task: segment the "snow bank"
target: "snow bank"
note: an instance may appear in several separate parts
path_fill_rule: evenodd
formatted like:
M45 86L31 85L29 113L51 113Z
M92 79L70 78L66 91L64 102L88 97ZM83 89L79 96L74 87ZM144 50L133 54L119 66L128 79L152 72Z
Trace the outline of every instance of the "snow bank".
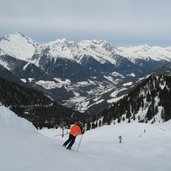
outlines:
M32 133L38 130L36 130L36 129L31 123L24 119L17 116L17 115L7 108L3 106L0 106L0 128L1 130L5 130L5 132L9 131L10 130L17 131L25 133L28 132L26 133L30 132Z

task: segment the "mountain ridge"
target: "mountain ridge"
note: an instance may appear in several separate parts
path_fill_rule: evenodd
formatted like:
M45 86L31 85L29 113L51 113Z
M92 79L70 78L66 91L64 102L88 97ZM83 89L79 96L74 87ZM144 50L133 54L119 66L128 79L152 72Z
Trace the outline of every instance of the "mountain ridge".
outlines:
M156 50L157 51L151 59L158 60L160 59L169 60L171 59L167 57L171 55L171 46L165 47L153 46L149 46L145 44L144 45L126 46L115 46L108 42L104 40L84 40L77 42L77 43L73 41L69 41L65 39L56 39L56 40L45 43L38 43L30 38L19 32L15 32L17 33L7 35L1 38L0 41L0 47L3 51L9 55L17 57L17 53L16 55L11 55L11 53L8 54L8 49L4 50L2 49L5 49L1 42L5 40L9 42L10 41L12 41L16 46L20 45L16 43L20 43L24 40L25 42L23 43L27 43L32 45L31 52L30 54L24 55L24 60L27 55L28 58L26 59L30 59L35 51L34 47L35 48L40 47L54 46L56 45L60 46L61 44L61 50L67 54L60 56L70 56L66 53L70 50L65 48L69 47L73 47L74 48L79 47L83 48L81 50L88 48L91 50L96 47L97 48L101 48L99 53L103 53L102 49L107 51L106 52L112 51L112 53L120 55L128 58L132 57L135 59L137 58L134 56L137 56L139 60L144 55L140 54L142 53L146 54L144 58L151 58L152 52L153 54ZM164 55L162 55L162 57L158 58L159 54L161 57L160 53L164 53ZM103 56L107 56L106 54L102 54ZM156 59L155 57L157 53L158 54ZM152 50L150 51L148 53L148 50ZM19 56L21 57L21 53ZM88 55L90 54L85 54Z

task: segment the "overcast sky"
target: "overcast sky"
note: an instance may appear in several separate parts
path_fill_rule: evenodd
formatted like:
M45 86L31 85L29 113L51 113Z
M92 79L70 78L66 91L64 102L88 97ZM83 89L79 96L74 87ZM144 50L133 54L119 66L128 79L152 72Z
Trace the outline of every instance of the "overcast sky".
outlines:
M61 38L65 38L69 40L79 41L85 39L104 39L117 46L122 45L133 45L146 43L150 45L171 46L171 0L0 0L0 37L10 33L13 33L19 31L37 41L38 42L46 42Z

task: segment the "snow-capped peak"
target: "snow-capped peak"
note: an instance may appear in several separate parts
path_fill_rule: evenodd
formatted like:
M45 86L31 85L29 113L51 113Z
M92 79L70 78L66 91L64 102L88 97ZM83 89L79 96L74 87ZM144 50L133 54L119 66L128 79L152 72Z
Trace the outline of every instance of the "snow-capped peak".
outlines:
M93 56L95 59L101 63L103 63L107 62L111 63L115 65L116 64L116 60L113 57L113 56L115 53L115 48L108 42L104 40L84 40L80 42L79 41L78 45L83 48L85 54Z
M76 43L73 41L69 41L64 38L60 39L57 39L57 40L46 43L44 44L48 46L49 45L72 45Z
M74 60L74 56L80 53L77 51L79 51L78 46L75 42L71 41L69 41L63 38L64 39L58 39L54 41L49 42L41 45L36 51L36 53L40 53L40 51L44 51L45 49L49 49L45 52L47 52L49 57L52 58L66 58L72 60Z
M26 60L30 59L33 55L35 51L36 42L35 44L30 38L25 36L21 33L19 32L15 32L17 33L6 35L6 36L1 38L0 41L0 50L1 48L4 52L5 53L9 55L17 58L22 60Z
M81 41L77 44L83 47L84 48L91 48L92 49L99 48L103 49L102 48L106 50L107 51L111 51L113 47L112 46L110 43L104 40L85 40Z
M164 60L171 61L171 48L166 48L155 46L151 47L146 44L144 45L132 46L124 47L120 47L116 48L119 50L117 52L118 54L123 56L126 57L133 62L135 62L136 59L146 59L150 58L157 61L162 60Z
M75 42L66 40L67 39L58 39L56 40L45 44L43 45L47 48L48 47L50 49L51 55L55 56L59 56L57 55L61 54L65 57L66 56L71 56L74 50L76 50L77 46Z

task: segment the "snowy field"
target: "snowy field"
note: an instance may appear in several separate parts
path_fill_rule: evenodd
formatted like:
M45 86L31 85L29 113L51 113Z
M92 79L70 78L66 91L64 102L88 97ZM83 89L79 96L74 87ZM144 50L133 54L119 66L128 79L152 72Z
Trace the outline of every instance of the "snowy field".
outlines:
M171 155L171 122L166 122L168 123L154 125L133 123L129 124L121 124L101 127L91 131L87 131L84 135L78 153L76 150L81 136L77 137L76 141L71 152L62 147L63 142L67 139L68 135L65 135L63 139L60 135L62 130L46 129L38 131L25 119L18 118L15 114L4 107L0 106L0 171L153 171L171 171L171 161L170 163ZM119 143L118 136L122 136L122 143Z

